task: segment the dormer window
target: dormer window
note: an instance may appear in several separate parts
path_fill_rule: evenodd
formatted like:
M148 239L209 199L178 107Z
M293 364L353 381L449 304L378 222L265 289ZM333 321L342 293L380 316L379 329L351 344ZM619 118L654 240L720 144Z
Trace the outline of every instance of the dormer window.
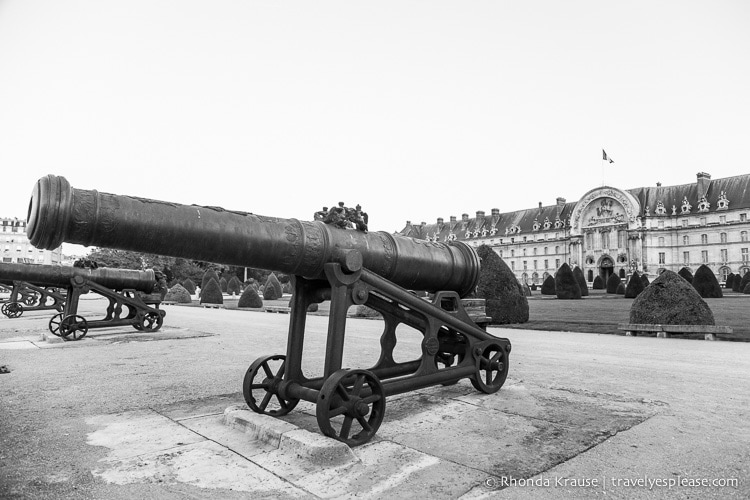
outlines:
M727 210L729 206L729 200L727 199L725 191L721 191L721 193L717 202L717 210Z
M681 208L681 214L686 214L691 212L692 206L687 199L687 197L685 196L682 203Z
M700 198L698 205L698 212L708 212L710 207L710 203L707 200L705 196L704 196Z

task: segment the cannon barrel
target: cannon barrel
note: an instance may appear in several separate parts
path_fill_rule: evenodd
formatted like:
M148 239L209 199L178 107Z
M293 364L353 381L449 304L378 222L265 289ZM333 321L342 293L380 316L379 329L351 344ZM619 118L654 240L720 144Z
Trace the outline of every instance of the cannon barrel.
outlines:
M39 180L33 190L28 213L27 234L32 244L39 248L54 249L64 242L158 254L238 266L260 268L316 279L324 276L324 264L337 262L346 267L353 255L361 254L361 266L407 289L432 291L451 290L464 297L475 289L479 276L480 262L476 252L469 246L460 242L428 242L382 232L368 232L340 228L317 221L304 221L271 217L210 207L172 203L72 188L64 177L49 175Z
M78 277L92 281L104 287L115 290L134 289L146 293L151 293L155 287L156 281L154 270L141 271L106 268L100 268L94 269L51 265L0 263L0 284L11 284L15 281L22 281L41 286L65 287L70 285L72 279Z

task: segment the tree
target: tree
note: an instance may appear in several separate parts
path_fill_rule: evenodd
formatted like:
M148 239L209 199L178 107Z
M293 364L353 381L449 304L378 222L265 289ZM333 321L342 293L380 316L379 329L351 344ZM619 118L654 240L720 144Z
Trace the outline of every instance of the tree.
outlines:
M622 282L618 274L612 273L607 280L606 291L609 294L616 294L618 285Z
M685 267L684 267L679 270L678 274L682 277L687 281L692 284L693 278L693 276L690 270Z
M218 281L213 279L209 278L205 286L201 286L200 304L223 304L223 297L219 285Z
M555 280L553 276L549 275L544 281L541 288L541 295L556 295L555 288Z
M181 284L176 284L168 291L164 299L166 301L181 303L192 303L191 295Z
M672 271L665 270L633 301L630 312L630 324L675 324L698 325L715 325L713 314L707 303L703 300L695 289L683 278Z
M634 271L630 278L626 287L624 297L627 298L634 298L638 296L645 288L642 278L637 271Z
M526 323L529 318L529 304L523 289L529 289L524 285L519 284L514 274L494 250L486 245L482 245L477 248L477 253L481 260L481 265L475 297L484 299L486 314L492 318L492 324L498 324Z
M563 263L557 271L555 275L554 282L555 292L558 299L581 299L582 295L581 289L578 281L575 277L573 271L567 263Z
M741 291L740 287L742 280L742 275L741 277L739 273L734 275L734 277L732 285L732 290L735 292L739 292Z
M187 290L190 295L194 295L196 291L196 286L194 282L189 278L187 278L182 284L183 287Z
M204 273L201 279L201 294L210 280L214 279L219 287L219 278L217 273L212 269L207 269Z
M739 290L743 290L743 294L745 289L750 282L750 272L746 272L743 276L740 282Z
M221 289L223 293L227 293L228 280L223 277L222 276L219 280L220 289Z
M240 295L242 288L242 283L236 276L232 276L227 285L227 293L234 295Z
M734 279L734 274L730 272L727 276L725 282L725 288L731 290Z
M588 285L583 272L580 267L576 266L573 270L573 274L577 281L581 290L582 298L589 295Z
M722 298L723 296L722 290L716 277L711 269L703 263L696 271L693 277L692 285L700 295L703 298Z
M603 278L599 275L597 275L594 279L592 285L592 289L596 290L600 290L604 289L604 283Z
M615 293L619 295L624 295L626 290L626 288L625 284L621 281L618 285Z
M128 251L106 248L95 248L89 252L87 258L96 262L101 267L140 270L144 269L144 264L142 254Z
M650 282L646 274L643 274L641 277L642 283L643 281L644 288L648 286L649 286Z
M247 286L240 296L238 303L238 307L243 308L259 308L263 307L263 302L258 293L256 289L252 286Z
M272 272L268 278L264 289L263 296L265 300L276 300L282 297L282 287L275 274Z

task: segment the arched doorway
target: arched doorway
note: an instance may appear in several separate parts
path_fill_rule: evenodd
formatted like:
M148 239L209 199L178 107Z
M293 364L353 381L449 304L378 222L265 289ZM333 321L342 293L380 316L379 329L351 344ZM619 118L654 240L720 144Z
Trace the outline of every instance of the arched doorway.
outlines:
M600 261L599 266L599 274L606 284L609 278L613 274L614 270L614 262L611 257L607 256L603 256Z

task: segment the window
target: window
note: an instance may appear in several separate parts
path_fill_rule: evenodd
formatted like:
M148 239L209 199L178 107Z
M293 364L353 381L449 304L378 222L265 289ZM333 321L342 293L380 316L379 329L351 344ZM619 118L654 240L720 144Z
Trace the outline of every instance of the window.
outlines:
M525 248L522 249L523 256L526 256L527 254L527 249Z
M556 259L555 262L555 269L559 269L560 265L560 259Z
M610 233L608 232L604 232L601 234L602 248L607 249L610 247L610 241L609 237Z
M548 247L544 247L544 255L547 255L548 253Z
M748 235L747 231L741 231L740 235L740 239L743 243L744 242L748 241Z
M555 252L556 254L559 253L559 246L555 246Z
M515 250L513 249L511 249L511 257L514 257L515 255Z
M526 271L527 269L527 261L524 260L523 263L523 270Z
M537 249L535 246L533 249L533 255L537 255Z
M684 251L683 254L683 263L687 265L690 261L689 260L689 251Z
M658 263L661 264L665 264L665 252L659 252L658 257L659 255L659 259Z
M689 236L685 235L684 237L683 235L683 245L689 245Z
M727 278L728 275L730 271L728 267L722 267L719 271L721 281L726 282Z
M622 231L618 231L618 247L623 248L627 247L626 246L626 231L620 230Z
M664 229L664 222L663 220L659 220L658 223L658 228L660 229Z
M741 251L741 258L742 262L748 262L748 248L742 248Z
M502 259L503 255L503 251L501 248L499 251L499 255Z
M588 275L587 281L590 282L594 281L593 280L593 272L592 270L588 270L587 276Z
M535 260L533 262L533 267L535 270L538 269L538 262L539 261Z
M545 259L544 262L544 268L546 269L550 268L549 267L548 259Z
M708 263L708 252L707 250L703 250L702 252L701 250L701 262L704 264Z
M708 235L706 234L702 234L701 237L701 244L706 245L704 244L708 244Z
M727 242L727 234L722 232L721 234L720 232L720 242L724 244L728 243Z
M688 219L683 219L682 222L682 227L688 227Z
M593 234L591 233L587 233L586 236L586 245L587 249L593 249Z
M665 243L665 241L664 237L659 237L658 240L658 246L663 247Z
M523 238L523 242L526 242L527 241L527 237L525 235Z
M513 261L511 261L511 270L515 271L515 262Z
M720 218L720 224L726 224L726 217L725 215L721 215Z
M701 217L700 220L700 224L701 226L705 226L706 224L706 219L705 217Z
M747 220L747 214L745 213L741 213L740 216L740 221L742 222L746 222Z
M728 254L727 249L721 249L720 251L722 264L723 263L726 263L728 260L727 255L728 257Z

